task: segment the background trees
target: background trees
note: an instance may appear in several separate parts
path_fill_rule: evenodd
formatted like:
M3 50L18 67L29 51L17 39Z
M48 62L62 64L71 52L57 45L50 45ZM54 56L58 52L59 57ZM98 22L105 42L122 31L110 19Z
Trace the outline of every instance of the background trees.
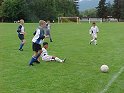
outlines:
M31 22L38 21L39 19L50 20L56 20L58 16L78 16L79 14L78 10L75 5L73 0L5 0L1 3L0 7L1 5L0 17L6 21L11 21L9 22L23 18L24 19L27 21L33 21Z

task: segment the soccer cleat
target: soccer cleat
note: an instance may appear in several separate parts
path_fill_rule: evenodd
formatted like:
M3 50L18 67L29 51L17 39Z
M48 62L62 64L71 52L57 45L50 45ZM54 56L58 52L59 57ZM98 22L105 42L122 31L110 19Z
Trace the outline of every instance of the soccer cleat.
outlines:
M33 62L35 62L35 63L39 64L41 63L37 60Z
M51 39L50 42L53 42Z
M93 42L88 43L91 45L92 43Z
M21 51L23 51L23 49L18 49Z
M64 62L66 61L66 58L65 58L61 61Z
M33 64L29 64L29 66L35 66Z

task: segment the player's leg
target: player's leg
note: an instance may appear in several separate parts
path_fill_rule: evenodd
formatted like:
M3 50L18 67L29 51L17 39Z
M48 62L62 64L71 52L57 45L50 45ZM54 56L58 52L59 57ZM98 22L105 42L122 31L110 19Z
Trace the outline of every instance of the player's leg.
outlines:
M34 52L34 54L31 59L29 63L29 65L32 65L32 67L34 62L38 62L39 63L38 59L40 56L42 52L42 50L41 45L34 43L32 44L32 48Z
M47 62L51 61L55 61L54 57L53 59L52 56L48 55L46 55L42 57L42 60Z
M90 44L92 44L94 40L94 37L92 33L91 37Z
M48 30L48 34L50 39L50 42L53 42L52 39L50 32L50 30Z
M23 49L22 49L26 41L24 38L24 35L20 34L18 36L21 41L21 43L19 49L21 51L23 51Z
M64 62L66 59L63 60L59 58L54 56L47 55L43 57L42 56L42 60L47 61L55 61L60 62Z
M97 45L97 35L95 35L94 38L94 44Z
M63 60L57 57L52 57L56 60L55 61L59 62L63 62L67 59L63 59Z

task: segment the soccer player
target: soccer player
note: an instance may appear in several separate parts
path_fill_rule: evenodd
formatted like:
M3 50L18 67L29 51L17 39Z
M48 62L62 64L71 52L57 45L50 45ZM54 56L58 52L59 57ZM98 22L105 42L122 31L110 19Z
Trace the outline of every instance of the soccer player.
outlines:
M43 45L41 56L43 61L55 61L63 63L66 59L63 60L59 58L54 56L48 55L47 49L48 47L48 43L46 42L44 42Z
M95 43L93 44L97 45L97 33L99 32L99 28L97 27L95 21L94 23L93 21L92 26L89 31L89 35L90 33L92 40L91 38L90 44Z
M33 66L33 64L34 62L39 63L41 63L39 61L41 60L39 58L42 52L41 44L43 43L43 39L45 38L44 33L44 29L46 26L46 22L44 20L40 20L39 22L39 26L36 30L34 34L34 36L32 40L33 44L32 42L32 48L34 52L34 54L31 59L29 63L29 66Z
M53 42L50 32L51 30L50 31L51 28L50 21L47 21L46 28L46 37L49 37L50 38L50 42Z
M25 33L24 29L25 31L23 24L24 26L24 20L22 19L19 21L20 25L18 26L17 33L18 31L18 36L21 41L21 43L19 49L21 51L23 51L23 47L26 41L24 38Z

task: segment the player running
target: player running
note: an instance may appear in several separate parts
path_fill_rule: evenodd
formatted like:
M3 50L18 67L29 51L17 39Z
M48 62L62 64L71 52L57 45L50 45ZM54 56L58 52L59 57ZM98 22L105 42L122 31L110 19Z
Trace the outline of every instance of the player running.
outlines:
M95 21L94 23L93 21L92 26L89 31L89 35L90 33L92 40L91 38L90 44L95 43L93 44L97 45L97 33L99 32L99 28L97 27Z
M50 38L50 42L53 42L50 32L51 32L51 28L50 21L47 21L46 28L46 37L49 37Z
M24 26L24 20L22 19L18 22L20 22L20 25L19 25L17 30L19 39L21 40L21 43L19 49L21 51L23 51L23 47L26 41L24 38L25 33L24 28L23 24Z
M47 49L48 47L48 43L46 42L44 42L43 45L41 56L43 61L54 61L61 62L61 63L65 62L66 59L63 60L59 58L54 56L48 55Z
M34 36L32 40L33 44L32 42L32 48L34 52L34 54L31 59L29 63L29 66L33 66L33 64L34 62L39 63L41 63L39 61L41 60L39 59L42 52L41 44L43 43L43 39L45 38L44 33L44 29L46 26L46 22L44 20L40 20L39 22L39 26L36 30L34 34Z

